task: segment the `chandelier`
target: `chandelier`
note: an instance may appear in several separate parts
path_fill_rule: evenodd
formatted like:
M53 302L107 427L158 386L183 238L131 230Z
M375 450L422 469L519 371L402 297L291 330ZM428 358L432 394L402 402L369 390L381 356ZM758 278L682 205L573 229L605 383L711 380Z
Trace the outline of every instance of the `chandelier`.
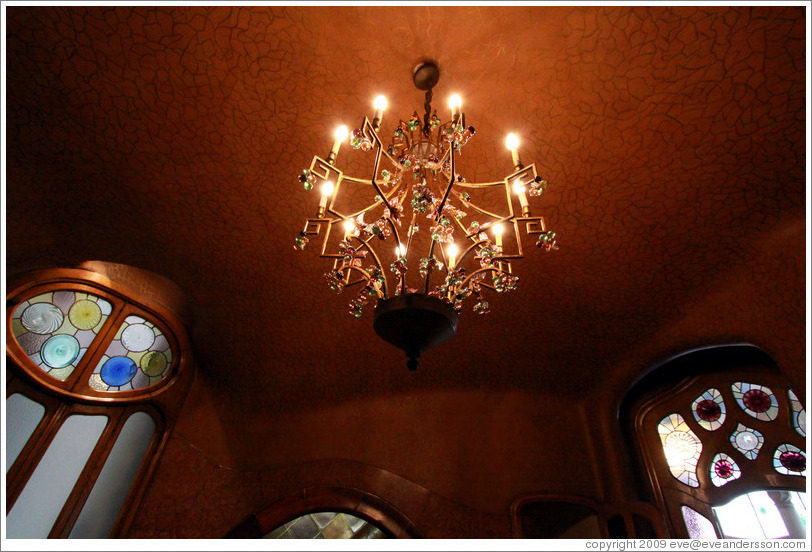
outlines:
M349 303L351 315L361 317L365 305L375 301L374 329L380 337L405 351L409 370L416 370L421 352L450 340L456 332L459 314L465 301L473 302L473 312L484 315L490 311L488 294L514 291L519 283L512 264L523 257L522 233L535 238L535 245L547 251L557 250L555 232L547 230L542 216L532 216L528 197L540 197L549 184L538 175L534 164L523 166L518 152L519 140L513 133L507 135L506 145L512 156L513 170L504 180L484 183L467 182L456 165L462 148L475 135L475 127L467 125L459 95L449 98L450 119L444 123L431 108L432 90L440 78L439 68L428 61L416 67L413 76L415 87L426 92L422 121L417 112L395 126L390 144L384 145L380 130L387 102L384 96L375 97L373 119L364 118L361 127L350 133L345 125L336 129L334 143L326 159L316 156L298 178L306 190L318 189L320 197L316 217L308 220L295 239L295 249L302 250L312 238L322 237L320 257L332 260L332 267L324 276L330 289L339 293L354 287L358 290ZM336 167L337 152L348 137L351 147L367 154L372 165L368 180L349 176Z

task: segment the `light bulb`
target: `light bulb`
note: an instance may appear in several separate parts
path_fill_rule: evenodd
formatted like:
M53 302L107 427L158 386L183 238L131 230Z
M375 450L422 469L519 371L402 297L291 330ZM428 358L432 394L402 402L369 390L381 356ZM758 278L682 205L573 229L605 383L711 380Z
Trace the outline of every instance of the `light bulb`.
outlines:
M502 245L502 236L504 231L504 227L500 222L492 227L493 232L495 237L495 243L497 247L501 249Z
M520 195L525 192L525 186L521 179L518 178L514 181L513 186L513 191L518 195Z
M349 134L348 127L345 125L341 125L335 130L334 137L337 141L342 142L346 140Z
M406 256L406 248L404 245L400 244L395 248L396 255L398 258L402 258Z
M448 265L449 269L454 269L456 262L456 256L458 252L457 246L453 243L451 243L446 250L448 258Z
M328 197L332 195L334 190L334 185L332 181L327 181L322 185L321 190L321 192L324 197Z
M449 99L449 106L452 110L461 108L462 100L460 96L456 94L453 94Z
M351 235L352 235L355 228L355 223L351 220L345 220L343 224L344 230L344 236L345 240Z
M376 111L385 111L388 105L386 97L382 95L377 95L374 100L373 106Z
M529 206L526 193L525 192L526 189L524 184L519 177L513 182L513 189L514 193L518 196L523 216L529 216L530 214Z
M519 145L519 139L515 134L511 133L506 136L506 145L507 149L513 151L517 150Z

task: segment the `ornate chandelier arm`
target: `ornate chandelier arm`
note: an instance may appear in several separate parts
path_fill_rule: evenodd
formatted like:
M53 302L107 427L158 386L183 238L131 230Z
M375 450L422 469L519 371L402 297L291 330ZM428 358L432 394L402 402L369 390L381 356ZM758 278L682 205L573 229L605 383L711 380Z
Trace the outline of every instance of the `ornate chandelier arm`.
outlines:
M332 208L328 209L329 212L338 216L345 220L350 219L355 219L360 215L368 212L382 204L389 206L383 199L388 194L380 193L382 200L375 201L366 207L350 214L344 215L333 210ZM354 184L373 185L372 180L367 180L344 176L341 182L350 182ZM388 196L390 198L394 196L406 185L401 182L399 182L389 191Z
M394 164L394 160L386 153L384 152L383 145L375 129L366 117L364 119L362 127L362 132L369 140L375 144L375 158L372 176L370 181L378 195L382 197L385 205L391 213L392 209L384 193L376 181L377 176L380 165L381 156L384 155Z
M463 197L460 197L464 205L469 206L481 214L498 220L506 221L514 216L512 204L510 198L509 188L505 180L501 181L482 183L474 183L458 182L455 186L462 188L479 189L491 187L505 186L506 196L509 213L507 217L496 214L486 210L480 207L470 200ZM462 192L459 192L460 196Z
M433 265L429 264L425 278L424 293L428 294L430 285L430 278L433 271ZM432 240L428 256L429 260L434 258L434 250L437 243L436 241Z
M486 240L479 240L469 245L462 254L459 258L457 262L457 266L461 266L466 257L470 254L470 252L481 245L490 240L484 239Z
M499 273L503 271L493 266L486 266L478 269L468 276L461 282L455 286L455 289L462 290L468 286L470 281L480 274L487 272ZM495 289L493 286L483 281L479 281L477 285L491 289Z
M384 299L389 297L388 289L389 285L380 258L374 249L368 243L371 237L366 240L364 240L357 236L352 235L347 237L348 243L350 238L353 238L362 244L364 249L371 255L382 276L383 280L382 292ZM372 280L371 274L357 266L350 264L346 264L339 269L342 273L346 267L346 269L353 269L362 273L366 277L368 281Z
M417 211L413 211L411 220L408 227L409 229L407 233L407 241L406 246L407 252L411 247L411 245L413 238L415 232L413 230L417 216Z
M436 214L435 218L438 222L443 215L443 210L455 181L455 164L454 145L452 141L450 149L450 174L448 186L447 186L442 200Z
M374 164L373 173L371 178L371 182L377 194L381 197L384 204L389 209L390 213L393 212L392 206L389 203L387 198L385 194L376 181L376 176L379 168L382 151L382 146L378 140L378 146L376 150L375 160Z

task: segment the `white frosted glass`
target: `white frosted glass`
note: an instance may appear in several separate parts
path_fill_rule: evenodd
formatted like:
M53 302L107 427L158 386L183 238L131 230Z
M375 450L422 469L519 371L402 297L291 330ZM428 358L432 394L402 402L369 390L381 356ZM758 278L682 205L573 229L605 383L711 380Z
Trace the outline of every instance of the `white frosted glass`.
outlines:
M709 540L713 540L718 538L712 522L703 515L684 504L681 508L682 515L686 525L690 538L694 539Z
M15 393L8 398L6 402L7 427L6 438L6 469L7 473L28 441L46 412L44 406L19 393Z
M754 538L761 539L765 538L764 533L759 523L757 516L747 495L742 495L722 506L718 506L713 508L715 514L720 525L725 538L741 538L750 539Z
M765 491L759 491L748 494L766 538L771 539L788 537L789 533L774 502Z
M146 453L155 431L155 424L151 416L143 412L136 412L128 418L118 437L86 502L68 538L104 538L108 537Z
M43 456L7 517L7 538L46 538L83 469L107 422L107 416L72 415L65 420L51 444Z

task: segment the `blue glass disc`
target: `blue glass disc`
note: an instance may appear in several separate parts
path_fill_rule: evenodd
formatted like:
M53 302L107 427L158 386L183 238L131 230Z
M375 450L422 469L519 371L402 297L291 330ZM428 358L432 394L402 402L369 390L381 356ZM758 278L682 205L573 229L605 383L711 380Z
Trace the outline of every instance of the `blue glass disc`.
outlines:
M102 367L100 372L100 376L104 383L112 387L117 387L130 382L137 372L137 368L135 362L130 358L123 356L115 356L106 361Z
M59 334L51 337L42 345L42 358L47 365L53 368L63 368L70 365L78 356L80 349L80 345L76 338L70 335L64 334Z

